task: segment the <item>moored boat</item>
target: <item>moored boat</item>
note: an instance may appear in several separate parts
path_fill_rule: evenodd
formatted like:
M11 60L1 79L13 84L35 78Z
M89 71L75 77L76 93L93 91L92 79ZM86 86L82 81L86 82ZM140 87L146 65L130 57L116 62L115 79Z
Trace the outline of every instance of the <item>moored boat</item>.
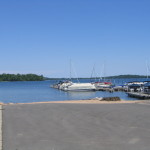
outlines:
M112 87L112 83L110 82L95 82L94 84L97 90L99 90L105 88L111 88Z
M67 85L61 88L61 90L68 91L95 91L96 89L95 85L91 83L73 83L69 85Z

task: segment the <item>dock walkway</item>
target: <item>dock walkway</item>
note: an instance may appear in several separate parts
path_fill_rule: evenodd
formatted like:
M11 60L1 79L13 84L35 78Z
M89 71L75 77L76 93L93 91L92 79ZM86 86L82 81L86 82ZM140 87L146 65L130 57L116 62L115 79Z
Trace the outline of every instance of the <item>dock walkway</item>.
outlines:
M127 92L128 96L142 99L150 99L150 94L146 94L137 92Z

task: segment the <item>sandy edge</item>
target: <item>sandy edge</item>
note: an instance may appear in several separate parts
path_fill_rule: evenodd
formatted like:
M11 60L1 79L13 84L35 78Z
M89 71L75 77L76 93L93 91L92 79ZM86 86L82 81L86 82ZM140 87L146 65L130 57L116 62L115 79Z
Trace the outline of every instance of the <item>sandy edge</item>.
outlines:
M0 105L16 105L20 104L18 105L25 104L39 104L54 103L63 103L68 104L66 103L70 104L68 103L72 104L75 103L75 104L79 103L77 104L124 104L135 103L139 103L150 102L150 100L140 100L128 101L124 100L118 101L102 101L93 99L91 100L77 100L63 101L54 101L40 102L25 103L5 103L7 104L3 103L0 103Z

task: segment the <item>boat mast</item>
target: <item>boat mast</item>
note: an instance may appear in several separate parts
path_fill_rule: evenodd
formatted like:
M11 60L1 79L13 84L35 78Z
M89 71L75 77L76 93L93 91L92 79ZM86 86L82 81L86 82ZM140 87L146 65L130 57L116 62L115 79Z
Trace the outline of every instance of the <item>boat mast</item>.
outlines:
M147 74L147 80L149 77L149 73L150 67L149 69L148 61L146 61Z
M104 82L105 82L105 75L106 77L105 70L105 63L104 61L102 68L102 77L101 77Z
M70 70L69 68L70 72L70 82L72 78L72 70L71 72L72 64L72 60L70 58Z
M78 76L74 67L73 66L73 70L76 77L78 83L80 83L79 78L78 80Z
M70 58L70 81L72 78L72 70L73 72L75 75L78 83L80 83L78 78L77 75L77 74L74 68L73 67L72 60ZM72 69L72 68L73 68L74 69Z
M96 77L97 79L95 69L95 64L94 64L91 75L91 81L92 83L92 78L94 78L93 74L94 76L95 74L95 83L96 81Z

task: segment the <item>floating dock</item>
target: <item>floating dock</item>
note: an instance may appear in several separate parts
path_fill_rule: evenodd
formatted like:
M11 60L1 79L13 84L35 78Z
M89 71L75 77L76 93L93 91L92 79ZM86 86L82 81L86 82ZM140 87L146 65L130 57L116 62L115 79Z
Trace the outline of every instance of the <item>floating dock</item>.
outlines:
M109 87L105 88L106 87L96 87L96 90L99 91L103 91L114 92L114 89Z
M127 92L128 96L137 98L142 99L150 99L150 94L141 93L135 92Z

